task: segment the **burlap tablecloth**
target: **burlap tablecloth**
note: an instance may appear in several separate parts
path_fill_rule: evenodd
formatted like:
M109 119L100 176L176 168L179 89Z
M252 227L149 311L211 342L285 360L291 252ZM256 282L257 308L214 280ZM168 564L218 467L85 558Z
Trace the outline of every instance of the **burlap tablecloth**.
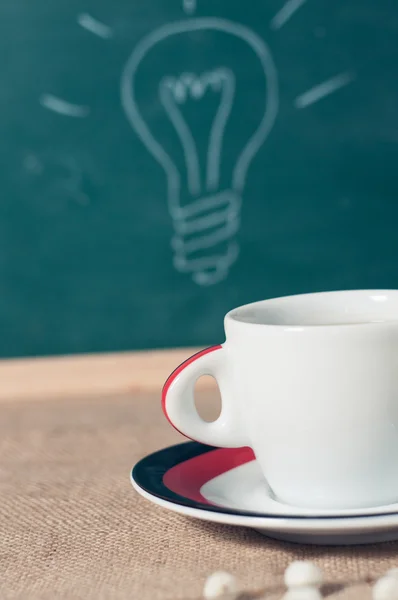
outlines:
M188 519L159 508L144 500L130 486L129 475L131 466L145 454L181 440L161 415L158 396L111 397L71 400L4 402L0 404L1 451L0 532L0 598L51 598L177 600L200 598L204 580L214 570L225 569L237 575L246 589L266 588L275 592L269 597L280 598L283 570L293 559L312 559L323 568L326 578L334 584L325 590L333 598L370 598L370 589L365 583L342 590L338 584L377 576L398 563L398 544L392 543L370 547L323 548L286 544L268 539L250 530L216 525Z

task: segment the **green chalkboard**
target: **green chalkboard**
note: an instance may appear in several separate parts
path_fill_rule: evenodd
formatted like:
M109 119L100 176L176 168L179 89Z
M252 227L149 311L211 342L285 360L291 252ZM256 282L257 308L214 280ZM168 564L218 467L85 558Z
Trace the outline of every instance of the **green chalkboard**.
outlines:
M249 0L133 0L56 0L3 0L0 7L2 82L0 94L0 154L1 176L0 227L0 356L56 354L208 344L223 340L222 319L225 312L238 304L278 295L328 289L398 286L398 7L389 0Z

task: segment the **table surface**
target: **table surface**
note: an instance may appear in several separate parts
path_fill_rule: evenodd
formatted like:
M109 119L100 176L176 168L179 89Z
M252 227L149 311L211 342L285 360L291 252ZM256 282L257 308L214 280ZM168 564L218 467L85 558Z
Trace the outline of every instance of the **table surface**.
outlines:
M206 576L217 569L228 570L237 576L247 591L268 590L270 599L281 597L283 571L293 559L309 559L320 565L330 586L326 589L329 599L371 599L370 587L363 582L368 576L375 578L398 563L398 543L342 548L313 547L276 542L248 529L224 526L187 519L157 507L142 498L130 486L129 475L132 464L148 453L183 440L168 424L160 411L160 389L166 374L191 353L193 349L171 352L9 361L0 362L1 397L0 538L1 598L39 599L68 598L89 600L102 598L156 600L199 600ZM214 392L201 389L202 402L208 406L214 404Z

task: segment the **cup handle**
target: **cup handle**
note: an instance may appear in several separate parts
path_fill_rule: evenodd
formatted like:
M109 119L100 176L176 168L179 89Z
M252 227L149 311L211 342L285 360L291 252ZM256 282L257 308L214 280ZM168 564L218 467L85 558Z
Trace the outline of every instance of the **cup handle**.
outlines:
M178 431L191 439L208 445L224 447L241 447L247 445L238 417L232 406L232 385L227 373L225 350L224 346L218 345L206 349L192 356L184 362L169 376L164 385L162 395L162 406L164 414L172 426ZM194 399L194 387L197 379L204 375L210 375L215 378L219 386L222 406L220 416L213 422L206 422L199 415L196 409Z

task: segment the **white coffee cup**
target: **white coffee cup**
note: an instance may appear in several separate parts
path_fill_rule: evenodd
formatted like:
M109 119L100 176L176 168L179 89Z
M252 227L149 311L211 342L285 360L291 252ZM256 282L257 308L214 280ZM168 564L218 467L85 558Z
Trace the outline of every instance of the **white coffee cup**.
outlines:
M233 310L225 316L225 344L207 349L190 358L170 375L163 388L163 409L171 424L183 434L202 443L224 447L251 446L271 489L279 501L299 507L318 509L338 509L377 506L398 501L398 291L363 290L298 295L257 302ZM197 379L206 374L214 376L220 388L222 408L219 418L211 424L202 420L195 409L194 386Z

